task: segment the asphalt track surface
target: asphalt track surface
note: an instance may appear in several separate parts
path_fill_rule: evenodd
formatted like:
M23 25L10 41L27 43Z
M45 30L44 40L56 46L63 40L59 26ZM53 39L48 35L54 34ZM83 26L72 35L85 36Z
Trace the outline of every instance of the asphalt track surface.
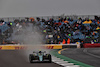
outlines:
M95 67L100 67L100 48L80 48L78 49L67 49L61 52L61 54L72 59L82 62L86 64L91 65Z
M26 55L25 51L21 50L0 50L0 67L63 67L61 66L60 66L52 62L53 63L29 63L28 56L29 55Z

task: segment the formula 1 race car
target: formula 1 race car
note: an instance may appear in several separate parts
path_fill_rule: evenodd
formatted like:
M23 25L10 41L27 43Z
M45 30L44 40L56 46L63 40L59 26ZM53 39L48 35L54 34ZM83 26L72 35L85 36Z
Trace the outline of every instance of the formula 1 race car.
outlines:
M29 59L30 63L35 62L47 62L51 63L52 62L51 55L49 54L44 54L47 52L43 51L45 52L40 51L38 52L32 52L34 53L29 55Z

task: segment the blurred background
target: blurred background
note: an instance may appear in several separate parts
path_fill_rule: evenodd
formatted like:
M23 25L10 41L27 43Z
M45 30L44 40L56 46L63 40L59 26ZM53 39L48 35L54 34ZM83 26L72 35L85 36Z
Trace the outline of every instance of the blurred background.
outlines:
M100 0L0 0L0 17L26 17L30 16L28 17L33 16L53 16L51 15L57 16L63 14L70 15L74 14L81 15L96 15L100 14L100 8L99 10L100 6Z

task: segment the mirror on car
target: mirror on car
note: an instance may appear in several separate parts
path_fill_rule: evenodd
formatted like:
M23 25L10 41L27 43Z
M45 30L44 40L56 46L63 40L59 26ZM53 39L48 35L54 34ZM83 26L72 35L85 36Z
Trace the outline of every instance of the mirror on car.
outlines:
M46 53L46 51L43 52Z
M35 53L34 50L33 53Z

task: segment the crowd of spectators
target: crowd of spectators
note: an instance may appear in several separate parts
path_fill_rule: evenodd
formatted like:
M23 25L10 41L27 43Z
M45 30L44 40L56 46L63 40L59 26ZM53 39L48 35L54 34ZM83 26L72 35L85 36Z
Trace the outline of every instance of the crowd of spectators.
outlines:
M97 43L100 42L100 33L99 35L100 31L100 17L96 16L95 15L94 19L84 18L86 19L79 18L76 20L77 19L73 19L69 17L60 17L57 19L51 18L47 20L42 18L42 19L38 17L36 18L27 18L20 20L22 21L16 20L15 19L14 23L11 22L7 23L3 21L5 20L1 20L0 23L1 26L6 24L9 28L10 26L10 29L12 29L12 25L15 24L20 27L22 26L24 29L27 25L28 27L28 23L31 23L33 25L33 29L34 31L34 27L38 27L38 31L44 35L44 39L43 37L44 43L49 44L66 44L80 42L80 43L85 42ZM0 28L0 34L2 30ZM13 29L12 32L13 34ZM18 25L22 25L20 26Z
M1 44L9 37L10 37L13 32L12 26L16 23L12 22L5 22L2 18L0 21L0 44Z
M48 20L42 19L40 20L38 17L36 23L38 23L38 25L45 36L44 41L47 41L44 43L51 44L66 44L78 42L91 42L96 43L100 42L100 33L99 35L100 29L100 18L96 16L95 15L95 19L91 19L87 18L84 19L80 18L76 20L71 19L73 18L66 17L64 18L60 17L56 20L52 18Z

